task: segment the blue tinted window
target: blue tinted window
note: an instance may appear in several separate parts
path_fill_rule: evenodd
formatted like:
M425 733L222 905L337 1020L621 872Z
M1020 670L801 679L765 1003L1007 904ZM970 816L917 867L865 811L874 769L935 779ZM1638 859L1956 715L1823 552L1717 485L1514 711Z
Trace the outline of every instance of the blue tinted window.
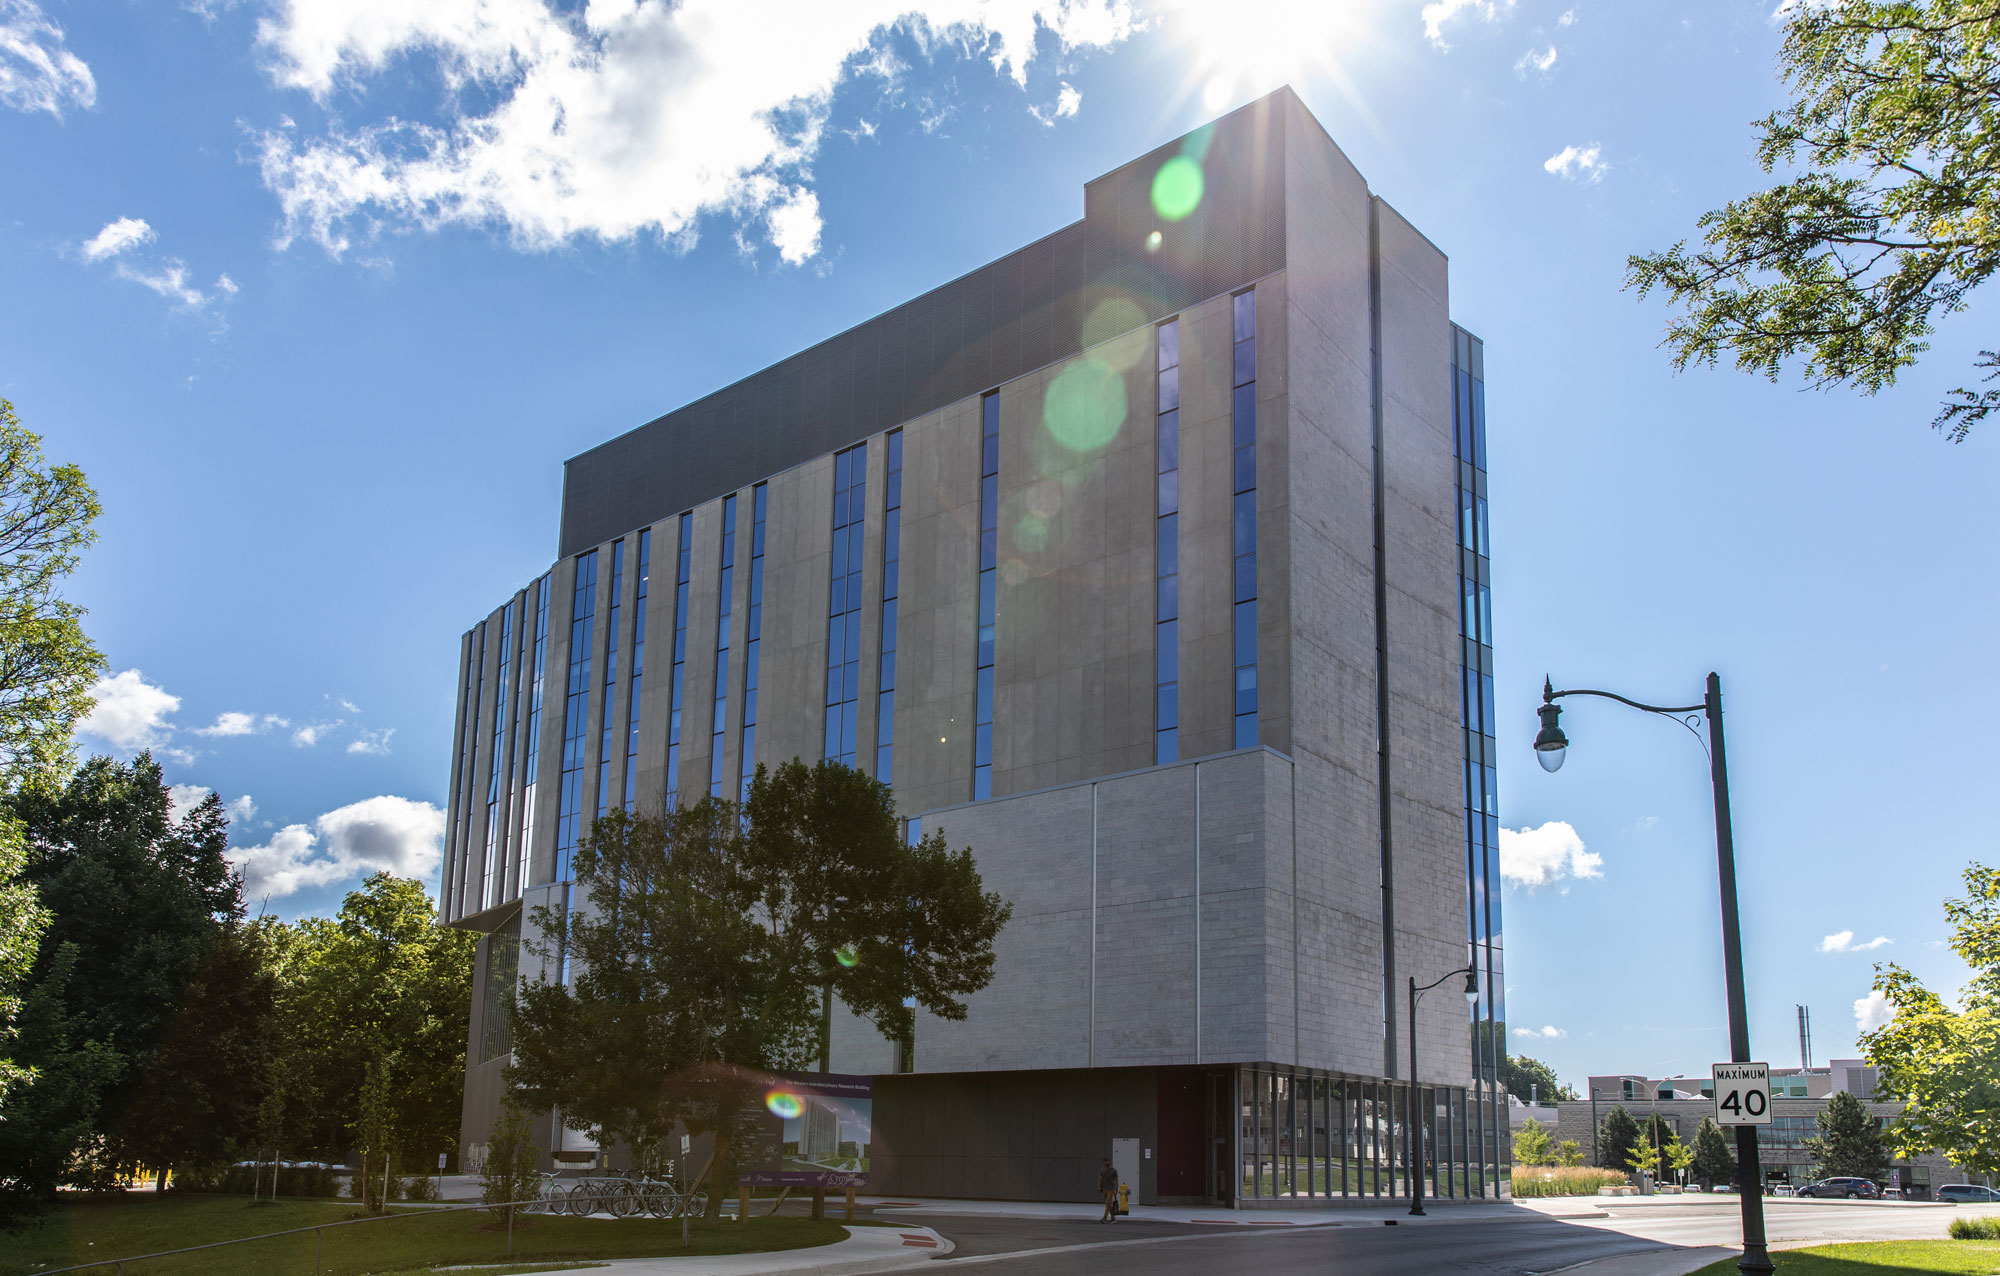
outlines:
M976 661L981 687L985 689L975 713L974 800L990 797L991 741L993 717L990 688L995 660L995 630L997 622L997 545L999 448L999 395L993 391L982 398L982 463L980 508L981 546L978 587L979 604Z
M688 639L688 609L691 575L692 513L684 511L677 520L674 635L670 681L670 709L666 771L666 805L670 810L677 804L682 743L685 673Z
M1160 390L1156 426L1156 669L1156 765L1178 760L1178 654L1177 650L1179 505L1178 320L1170 320L1156 327L1156 358Z
M744 635L745 690L741 716L739 798L747 800L755 771L755 743L760 675L762 590L765 536L769 491L764 483L753 488L752 531L752 555L749 566L749 603Z
M1232 401L1233 484L1235 494L1232 513L1234 624L1235 748L1251 747L1258 743L1257 713L1256 570L1257 527L1256 466L1255 290L1236 295L1232 300L1235 384Z
M867 446L865 442L835 455L834 523L829 561L829 633L825 745L825 758L851 766L856 765L855 724L858 714L859 624L864 592L861 566L865 532Z
M582 770L591 682L590 676L594 631L598 552L593 550L577 557L571 608L570 662L565 710L564 739L557 820L555 881L570 881L572 856L580 833L584 781Z

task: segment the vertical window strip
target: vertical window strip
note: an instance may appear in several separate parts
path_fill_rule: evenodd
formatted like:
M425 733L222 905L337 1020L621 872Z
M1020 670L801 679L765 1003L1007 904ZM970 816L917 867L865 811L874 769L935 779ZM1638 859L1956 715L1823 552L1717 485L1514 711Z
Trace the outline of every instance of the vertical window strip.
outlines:
M481 885L482 907L492 907L499 899L501 856L504 841L502 797L502 786L507 756L507 729L511 724L508 707L512 647L516 631L513 622L519 603L511 602L503 609L493 719L494 724L487 796L485 851Z
M875 778L885 784L893 784L894 716L899 590L900 528L903 434L899 429L886 435L882 593L876 748Z
M724 754L731 632L737 497L731 493L723 498L722 541L718 579L719 605L716 638L714 697L711 719L711 771L709 789L711 796L721 796L724 768Z
M473 862L471 858L471 836L476 826L472 813L476 792L476 749L481 736L482 709L484 698L484 676L488 622L480 622L476 645L476 662L468 682L472 692L466 736L466 762L462 785L460 808L461 831L460 840L464 858L462 866L466 890L470 893L473 879ZM484 907L483 899L474 898L472 912Z
M625 551L625 540L619 539L612 544L612 564L604 639L604 668L603 691L599 707L600 728L598 776L594 818L603 816L609 802L613 736L615 692L618 673L619 644Z
M591 550L577 558L572 603L572 615L557 828L554 881L565 882L571 879L571 861L577 840L583 803L583 759L586 746L598 550Z
M478 636L481 626L467 632L462 641L462 669L460 733L458 738L451 794L458 803L448 832L451 845L451 891L456 901L458 915L464 915L470 866L465 807L468 777L475 767L471 745L476 717L476 679L478 668Z
M767 506L767 484L758 484L753 490L753 513L748 612L746 620L744 659L745 665L745 686L740 737L740 797L746 801L755 772L755 741L758 707L763 579Z
M862 556L865 533L865 476L867 448L865 442L835 455L828 631L828 646L823 757L853 766L857 749L859 650L859 628L862 593Z
M519 894L524 865L533 853L541 713L543 704L545 658L551 576L545 574L531 588L535 612L524 720L519 747L523 758L516 787L521 794L520 835L509 865L508 896Z
M1232 300L1233 342L1233 505L1232 526L1234 561L1234 703L1236 748L1254 747L1258 742L1257 628L1256 377L1255 292L1238 293Z
M993 747L995 639L997 619L997 553L999 417L999 394L995 390L982 398L982 419L977 658L973 786L973 800L983 800L991 796L991 771Z
M627 738L623 787L623 807L628 813L633 809L635 797L648 604L650 563L650 529L642 529L638 536L637 577L631 663L629 682Z
M692 513L684 512L678 518L677 535L674 629L669 694L669 723L666 768L666 808L671 810L678 800L684 710L685 667L688 641L688 609L691 575Z
M1156 344L1158 370L1158 407L1156 439L1156 521L1157 555L1156 609L1156 765L1178 761L1178 479L1179 475L1178 384L1179 363L1178 320L1170 320L1158 326Z

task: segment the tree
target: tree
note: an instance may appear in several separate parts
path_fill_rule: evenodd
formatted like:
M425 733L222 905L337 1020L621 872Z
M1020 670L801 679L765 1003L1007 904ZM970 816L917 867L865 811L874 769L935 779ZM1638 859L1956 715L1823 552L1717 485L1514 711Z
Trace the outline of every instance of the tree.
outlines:
M1694 1155L1691 1168L1696 1179L1711 1189L1715 1184L1732 1182L1736 1175L1736 1160L1727 1138L1712 1117L1704 1117L1696 1133L1692 1147Z
M1861 1101L1851 1092L1835 1092L1815 1118L1820 1135L1806 1138L1803 1144L1807 1153L1819 1164L1823 1177L1855 1177L1872 1179L1887 1171L1888 1158L1882 1135L1882 1121L1868 1113Z
M84 1037L78 1026L81 1015L70 1005L69 985L79 960L79 947L72 942L44 949L38 961L38 977L24 997L19 1017L19 1047L22 1057L33 1061L37 1075L9 1096L5 1120L0 1120L0 1226L15 1228L54 1203L58 1187L71 1176L80 1152L100 1130L101 1097L117 1078L126 1062L111 1045Z
M1934 316L1965 309L1969 295L2000 266L2000 6L1991 0L1845 0L1840 4L1789 3L1779 68L1793 100L1759 122L1758 158L1767 174L1782 163L1796 170L1787 179L1700 217L1705 246L1691 253L1683 240L1667 252L1633 255L1626 282L1643 296L1657 287L1685 314L1670 322L1666 340L1678 369L1731 356L1739 368L1776 378L1785 362L1803 358L1803 379L1814 387L1850 386L1871 394L1889 385L1927 349ZM2000 390L1954 392L1933 424L1957 442L2000 403ZM2000 377L2000 355L1989 349L1977 365Z
M1554 1103L1560 1100L1575 1100L1578 1096L1574 1087L1559 1083L1553 1068L1544 1062L1525 1056L1503 1055L1501 1063L1501 1083L1511 1095L1525 1102L1535 1099L1542 1103Z
M1515 1164L1531 1166L1555 1164L1556 1154L1552 1139L1547 1129L1537 1120L1531 1117L1513 1135L1513 1160Z
M0 809L0 1053L0 1108L3 1113L8 1096L16 1087L33 1079L33 1069L14 1058L15 1025L21 1006L21 990L28 982L49 916L32 884L23 877L28 855L20 822Z
M482 1202L487 1205L506 1206L528 1199L539 1165L540 1151L533 1142L527 1117L509 1095L502 1100L500 1114L491 1133L482 1173Z
M1671 1136L1663 1150L1663 1154L1671 1169L1676 1183L1685 1185L1686 1177L1694 1162L1696 1153L1692 1146L1683 1144L1676 1133Z
M1555 1164L1565 1167L1582 1167L1583 1157L1579 1141L1574 1139L1563 1139L1556 1146L1556 1157Z
M112 1139L93 1154L97 1164L114 1167L133 1163L116 1138L147 1097L143 1087L172 1018L224 932L241 918L240 884L224 856L227 823L215 794L177 820L158 765L143 753L131 763L93 757L63 785L34 782L6 797L7 808L23 827L28 852L25 875L51 916L30 981L30 998L40 995L42 1057L24 1031L19 1058L44 1070L74 1051L91 1051L92 1067L65 1077L57 1095L5 1114L37 1148L28 1162L0 1161L0 1175L44 1176L48 1166L75 1156L82 1147L71 1135ZM103 1085L100 1094L86 1098L77 1089L85 1075ZM53 1192L54 1181L36 1177L34 1193ZM35 1134L35 1117L56 1121Z
M1611 1109L1600 1124L1597 1134L1597 1162L1601 1167L1622 1169L1628 1166L1632 1149L1640 1140L1640 1126L1621 1104Z
M455 1146L464 1073L474 935L438 924L435 909L421 882L378 872L345 897L336 918L305 918L289 926L269 926L266 941L278 982L279 1033L285 1047L275 1061L286 1086L282 1139L296 1149L337 1157L361 1142L363 1090L371 1065L385 1066L396 1159L408 1165L426 1161Z
M1893 963L1878 964L1874 987L1893 1013L1888 1023L1859 1037L1863 1054L1878 1071L1877 1099L1904 1102L1904 1111L1887 1132L1888 1144L1900 1159L1938 1151L1971 1174L2000 1175L2000 1125L1992 1117L2000 1108L2000 871L1974 863L1964 873L1966 896L1944 902L1952 930L1951 946L1973 971L1956 1011L1909 972Z
M1622 1165L1634 1172L1647 1174L1657 1181L1665 1181L1670 1177L1680 1156L1680 1144L1677 1134L1670 1129L1664 1119L1655 1114L1649 1118L1644 1127L1635 1126L1635 1141L1625 1153Z
M914 848L901 843L889 787L833 761L808 767L795 759L773 771L759 766L745 804L710 797L655 817L615 811L595 822L576 853L575 874L589 904L566 916L544 906L532 915L545 940L529 949L547 962L565 948L575 975L568 985L542 977L524 986L515 1010L510 1084L524 1105L559 1108L575 1128L598 1127L644 1162L678 1126L714 1137L713 1182L734 1182L758 1095L773 1073L808 1069L820 1058L825 1040L821 995L836 998L893 1040L910 1040L916 1005L941 1018L964 1018L964 997L991 981L994 940L1011 910L983 887L969 850L951 851L936 832ZM710 1192L709 1214L718 1215L723 1191Z
M82 608L61 598L59 588L97 536L92 526L101 509L81 470L73 465L48 466L38 436L20 425L10 402L0 398L0 786L11 792L28 781L56 776L70 759L73 727L94 707L90 689L103 667L103 659L81 630Z
M121 1133L123 1146L135 1162L154 1168L163 1183L170 1169L219 1164L256 1141L265 1124L259 1111L271 1089L277 982L258 932L233 924L220 934L204 967L190 983L145 1074L142 1087L155 1101L136 1103L127 1113Z

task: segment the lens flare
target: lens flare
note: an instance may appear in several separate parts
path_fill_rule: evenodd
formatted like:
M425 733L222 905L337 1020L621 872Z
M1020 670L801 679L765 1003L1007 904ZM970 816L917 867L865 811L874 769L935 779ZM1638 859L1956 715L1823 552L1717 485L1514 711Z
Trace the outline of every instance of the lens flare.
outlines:
M1119 433L1126 419L1128 408L1123 376L1101 359L1087 358L1073 362L1050 382L1044 397L1043 419L1046 430L1059 445L1073 452L1088 452L1103 448Z
M772 1113L782 1119L789 1120L799 1117L804 1111L804 1102L799 1096L785 1091L775 1090L768 1093L765 1100L766 1107Z
M852 968L859 964L860 957L858 951L852 944L842 946L836 950L835 957L838 963L845 968Z
M1145 241L1146 252L1153 253L1158 252L1163 244L1163 237L1162 232L1155 230L1148 235Z
M1183 153L1168 160L1156 171L1151 190L1151 198L1154 210L1165 221L1178 222L1193 213L1199 205L1204 194L1205 182L1200 162Z

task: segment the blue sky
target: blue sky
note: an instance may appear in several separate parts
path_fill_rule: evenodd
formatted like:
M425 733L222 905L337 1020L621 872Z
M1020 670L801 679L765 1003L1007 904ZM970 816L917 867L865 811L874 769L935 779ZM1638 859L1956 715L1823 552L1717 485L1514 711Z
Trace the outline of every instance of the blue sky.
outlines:
M86 747L157 750L171 778L238 804L232 838L280 915L329 910L372 864L435 875L459 633L553 557L562 459L1080 217L1083 181L1281 82L1291 83L1380 192L1451 255L1454 316L1488 341L1500 707L1517 718L1501 775L1510 857L1508 984L1515 1049L1584 1071L1700 1072L1725 1054L1706 761L1682 729L1599 701L1566 714L1575 747L1560 775L1543 776L1528 752L1541 676L1662 701L1694 701L1710 667L1726 680L1753 1025L1759 1056L1796 1063L1793 1004L1813 1007L1819 1060L1849 1052L1873 961L1893 958L1955 989L1939 903L1970 858L1994 859L1996 562L1985 520L2000 440L1950 446L1926 427L1942 390L1962 382L1988 320L1979 307L1944 324L1924 365L1874 400L1717 372L1674 376L1657 344L1665 311L1619 291L1624 256L1688 235L1697 215L1758 182L1749 123L1779 104L1771 0L1653 5L1486 0L1192 0L1160 7L1107 0L904 0L898 5L563 3L528 0L194 2L0 0L0 153L10 177L0 233L0 389L57 458L81 463L104 500L103 537L72 586L113 671Z

